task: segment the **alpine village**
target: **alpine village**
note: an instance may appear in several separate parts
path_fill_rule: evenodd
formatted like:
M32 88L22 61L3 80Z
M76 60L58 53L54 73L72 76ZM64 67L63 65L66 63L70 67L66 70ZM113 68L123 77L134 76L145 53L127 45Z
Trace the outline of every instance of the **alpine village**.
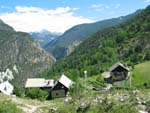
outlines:
M148 6L144 9L140 9L133 13L128 15L87 24L81 24L74 26L62 34L53 35L54 39L49 41L41 42L38 36L41 36L37 33L29 33L17 31L1 19L0 22L0 113L150 113L150 6ZM47 32L45 36L49 35Z

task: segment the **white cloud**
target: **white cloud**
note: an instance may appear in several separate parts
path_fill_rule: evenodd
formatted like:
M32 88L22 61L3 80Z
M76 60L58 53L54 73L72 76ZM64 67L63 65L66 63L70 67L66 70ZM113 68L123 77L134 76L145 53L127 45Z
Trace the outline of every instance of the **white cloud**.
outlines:
M109 9L115 9L113 8L117 9L122 5L118 3L116 4L112 4L108 5L104 4L92 4L91 7L92 8L96 10L97 11L103 11Z
M0 14L0 18L5 22L13 27L14 27L15 30L20 31L30 32L39 31L43 29L46 29L52 32L63 32L73 26L78 24L85 23L93 22L93 20L79 16L75 16L74 13L75 10L77 10L77 8L65 7L59 7L55 9L51 10L48 10L37 7L27 7L17 6L16 8L16 12L8 13L6 13Z
M100 12L98 11L105 11L103 10L111 8L107 5L101 4L92 4L91 7L92 8L96 11Z
M103 6L102 4L92 4L91 7L94 8L99 8Z
M145 3L150 3L150 0L144 0Z
M3 9L11 9L11 7L1 5L0 8Z

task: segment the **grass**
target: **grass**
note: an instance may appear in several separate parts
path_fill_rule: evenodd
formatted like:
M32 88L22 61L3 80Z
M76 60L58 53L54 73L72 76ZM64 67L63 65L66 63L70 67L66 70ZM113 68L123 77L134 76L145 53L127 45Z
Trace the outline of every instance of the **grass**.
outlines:
M13 97L12 96L8 96L1 93L0 94L0 113L25 113L20 109L22 108L19 108L17 103L13 102L12 99Z
M87 113L99 113L101 110L101 113L116 113L115 111L117 110L117 113L123 113L128 110L126 113L130 113L132 110L132 113L138 113L133 111L137 109L135 109L137 105L136 95L142 99L142 103L144 101L148 101L150 97L150 89L139 89L139 93L135 95L135 94L132 93L133 90L114 90L107 92L94 91L89 89L89 90L84 91L83 96L79 97L79 99L73 98L72 99L74 100L68 103L65 102L65 98L58 98L53 100L42 102L25 98L22 99L17 97L16 98L17 101L13 101L13 103L17 103L15 104L20 108L32 109L25 105L35 106L37 109L36 108L34 112L37 113L51 113L50 110L52 109L56 109L56 112L53 113L75 113L76 111L80 106L79 102L80 103L84 103L89 104L89 108L87 109ZM14 97L10 96L6 96L1 94L0 97L0 102L7 100L8 100L12 101ZM103 103L97 103L92 100L98 97L101 97L103 101ZM121 98L124 98L124 101L120 101ZM111 103L112 107L108 105ZM127 107L126 105L130 104ZM107 108L109 108L108 112L107 109ZM123 110L123 112L119 112ZM130 108L128 111L129 106ZM102 112L103 111L105 112Z
M0 94L0 102L12 100L10 99L13 97L5 95L1 93Z
M141 63L136 65L133 71L132 78L133 78L132 82L133 80L133 85L136 86L140 86L145 84L145 83L149 84L150 82L150 61L146 61L148 62Z

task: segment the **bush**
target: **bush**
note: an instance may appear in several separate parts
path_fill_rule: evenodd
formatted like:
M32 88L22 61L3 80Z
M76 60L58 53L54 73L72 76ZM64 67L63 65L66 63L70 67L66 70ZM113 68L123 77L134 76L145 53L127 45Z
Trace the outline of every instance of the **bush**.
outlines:
M31 89L26 89L25 94L25 96L30 98L33 99L40 99L38 100L44 101L47 97L48 96L48 92L40 89L38 88L29 88Z
M89 84L97 88L102 88L107 86L107 83L105 82L103 77L101 76L103 75L98 75L100 76L96 76L92 78L88 79Z
M16 104L10 102L10 101L6 101L4 102L0 102L0 113L23 113L23 111L21 109L17 108Z
M22 87L15 85L14 88L14 93L15 95L20 97L24 97L25 93L25 89Z
M79 81L72 85L72 86L69 93L70 93L70 97L71 95L73 99L81 98L80 97L84 94L85 88L85 84L83 80L79 80Z

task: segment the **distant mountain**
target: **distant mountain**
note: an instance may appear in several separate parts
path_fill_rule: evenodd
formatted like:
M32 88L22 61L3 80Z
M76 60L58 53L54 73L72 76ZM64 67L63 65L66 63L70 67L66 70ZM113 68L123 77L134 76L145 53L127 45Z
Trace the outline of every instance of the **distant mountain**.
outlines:
M59 59L64 57L72 52L76 46L80 44L82 41L86 39L91 35L99 30L103 30L102 29L118 25L125 22L133 17L140 12L142 11L140 10L139 10L134 13L126 16L124 16L117 18L110 19L97 22L88 24L83 24L75 26L68 30L62 35L56 39L52 41L43 47L45 48L45 49L53 54L56 59Z
M83 74L84 70L88 70L87 71L88 76L91 76L99 74L105 71L113 64L119 61L131 66L132 67L137 64L142 62L149 61L150 61L150 6L149 6L144 10L143 10L138 14L131 19L125 22L125 23L115 27L105 28L107 29L100 30L84 41L68 56L64 59L58 60L52 67L48 72L47 76L53 75L58 75L61 73L65 73L71 77L74 78L78 76L83 77ZM133 75L134 78L137 75Z
M0 21L0 76L6 76L12 74L14 77L14 82L17 83L23 84L29 76L30 77L38 77L39 74L45 70L55 62L55 58L52 55L41 48L37 41L36 41L27 33L21 32L17 32L13 30L13 28L4 23L1 19Z
M42 30L41 32L32 32L30 33L33 38L39 42L42 47L46 45L51 41L55 39L62 34L58 33L52 33L46 30Z

